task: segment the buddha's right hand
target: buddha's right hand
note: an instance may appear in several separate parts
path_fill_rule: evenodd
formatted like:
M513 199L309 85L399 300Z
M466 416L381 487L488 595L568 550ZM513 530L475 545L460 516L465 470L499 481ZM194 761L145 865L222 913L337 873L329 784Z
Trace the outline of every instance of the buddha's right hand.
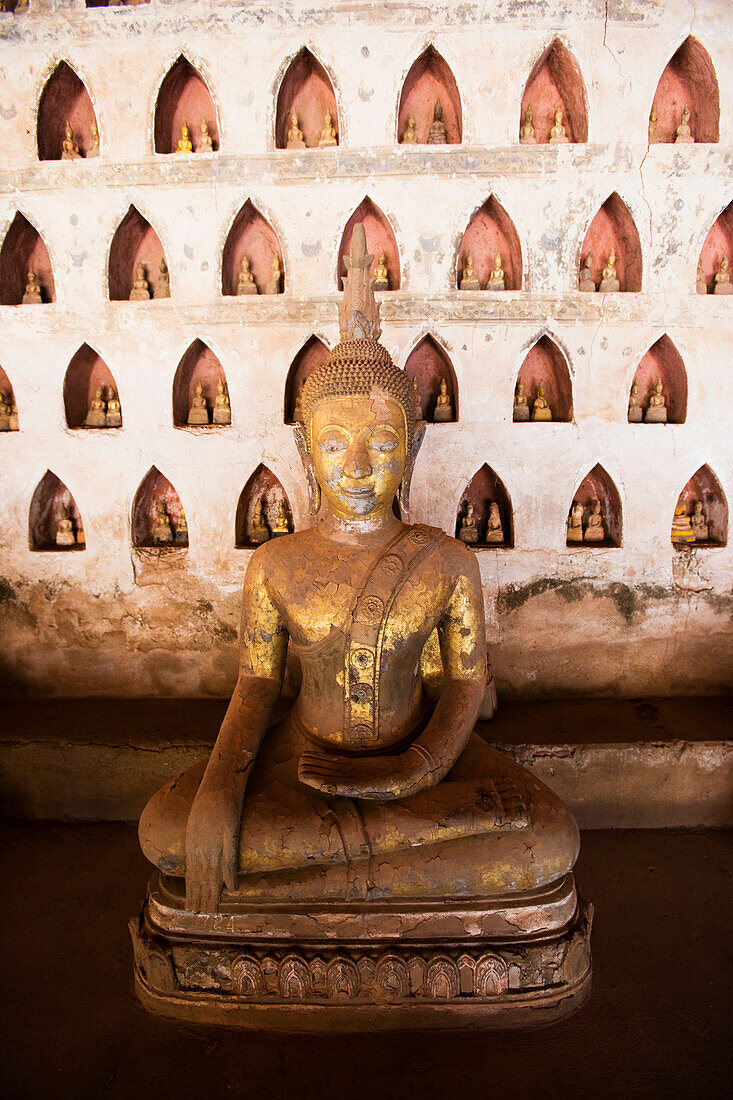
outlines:
M217 912L222 889L237 890L237 854L241 808L241 801L231 785L219 787L207 786L205 776L191 808L186 833L186 909L196 912Z

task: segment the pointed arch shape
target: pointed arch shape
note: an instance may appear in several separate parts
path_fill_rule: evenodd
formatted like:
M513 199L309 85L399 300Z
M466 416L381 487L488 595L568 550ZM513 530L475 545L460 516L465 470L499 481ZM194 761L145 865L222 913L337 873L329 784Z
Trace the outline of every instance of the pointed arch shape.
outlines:
M721 261L724 257L728 257L729 263L733 263L733 200L723 209L713 223L704 240L699 257L698 267L704 281L706 293L714 293L716 285L715 277L720 268Z
M401 285L401 265L398 245L394 229L389 219L367 194L347 221L341 239L337 259L337 286L340 291L346 273L344 256L349 254L354 226L359 222L364 223L368 252L373 254L372 273L378 262L380 253L384 252L388 271L389 283L389 290L398 290Z
M0 364L0 432L13 431L19 431L19 422L18 411L14 389L6 372Z
M463 120L461 99L456 80L450 66L431 42L415 60L408 71L401 89L397 113L397 143L401 142L409 117L414 118L417 144L426 144L433 119L436 102L440 100L443 111L443 120L446 131L446 144L461 144L463 136Z
M110 368L98 352L87 343L83 343L71 358L65 373L63 385L63 395L66 423L70 429L103 428L116 428L122 426L122 410L120 406L119 417L107 411L109 401L114 398L120 401L119 389ZM99 423L86 424L91 403L100 387L103 391L102 395L106 408L102 410Z
M273 528L281 500L284 505L290 531L293 531L293 514L287 494L282 484L269 467L261 462L246 481L238 500L235 519L235 547L241 549L255 549L264 539L258 539L252 528L253 515L258 499L263 501L263 515L267 526L268 538L273 537Z
M622 508L620 494L613 480L601 464L597 463L582 479L575 490L568 512L568 518L576 501L584 508L583 521L584 541L574 541L568 538L566 528L566 543L567 547L587 549L594 547L608 548L622 546ZM603 520L604 539L596 541L585 540L585 532L587 528L587 520L592 510L595 499L600 501Z
M331 115L333 128L336 132L338 145L342 143L342 133L334 82L330 73L310 48L304 45L288 62L280 79L276 99L275 122L275 148L287 149L287 137L292 113L295 112L307 148L318 148L327 110Z
M217 427L213 417L219 380L223 381L225 390L228 395L228 383L225 370L219 358L209 345L199 338L195 338L181 357L173 379L172 392L173 422L176 427L192 430L203 427ZM208 423L193 425L189 423L189 415L197 385L200 381L207 407Z
M478 542L466 544L477 549L511 549L514 545L514 534L513 511L510 498L502 479L488 464L484 463L476 472L466 486L461 495L456 516L455 537L460 538L463 519L469 503L473 506L473 512L478 531ZM501 522L501 542L497 537L498 531L494 536L495 541L489 541L488 525L491 503L497 503Z
M37 277L43 304L57 301L52 264L48 249L39 231L19 209L11 221L0 249L0 305L22 305L29 270L33 270Z
M183 507L179 495L170 481L154 464L141 481L133 500L131 520L132 545L137 548L159 549L188 547L188 530ZM158 501L162 501L170 522L172 541L166 542L157 541L155 532ZM182 515L184 520L183 527L181 523Z
M284 394L284 411L283 416L285 424L292 424L296 422L295 414L298 395L307 378L326 361L331 350L323 339L315 334L311 334L301 346L291 362L286 379Z
M703 547L726 546L728 539L728 504L722 485L709 464L703 464L688 480L677 499L683 499L687 516L693 514L695 501L701 501L708 531L708 539L696 539L692 546ZM672 543L676 550L685 549L680 544Z
M459 418L459 390L457 378L451 358L443 344L430 332L426 332L417 341L408 355L404 367L405 373L416 383L421 400L424 421L434 423L436 401L439 393L441 380L445 378L447 391L451 402L452 415L450 420L436 422L450 423L457 422Z
M219 114L210 88L198 65L193 62L185 52L181 52L168 69L160 83L155 104L153 129L154 139L154 151L159 154L171 154L176 152L183 124L188 126L194 152L201 152L201 123L206 123L212 142L212 152L220 149L220 135Z
M667 418L663 423L680 424L686 421L688 391L687 374L682 356L674 343L666 333L662 333L648 348L637 364L628 394L630 400L632 385L637 384L638 390L636 397L644 415L649 405L649 400L657 380L662 380ZM627 419L629 414L627 401Z
M56 551L85 550L86 542L82 518L73 496L67 487L49 468L39 482L32 496L29 511L29 548L34 551ZM66 519L70 520L70 526L64 531L59 531L59 523Z
M98 128L96 115L89 92L83 80L69 62L62 58L56 65L43 86L39 100L36 133L38 157L40 161L61 160L66 122L70 124L81 157L87 157L94 148L92 138L93 129Z
M552 413L551 421L568 423L573 421L573 392L569 358L568 354L555 337L545 330L525 349L515 378L512 400L518 383L522 381L528 404L529 418L527 422L538 423L531 418L533 404L540 384L543 386L545 397ZM513 417L517 423L519 418Z
M172 280L161 238L135 204L131 204L114 232L109 248L107 272L108 276L108 295L110 301L129 301L132 290L138 263L143 263L151 298L157 297L160 287L160 264L165 261L171 286Z
M627 205L615 190L609 195L596 212L589 224L584 237L578 262L578 272L589 254L592 254L590 269L596 287L600 285L603 269L612 250L616 255L616 270L621 292L640 292L642 288L642 253L639 235L634 219Z
M550 130L553 124L555 110L559 107L563 112L563 121L569 142L584 143L588 141L588 98L581 71L576 59L562 39L556 36L544 49L533 65L522 95L519 127L523 123L528 106L532 108L536 144L549 144Z
M689 123L694 141L700 143L715 143L719 142L720 94L716 71L709 53L699 40L692 35L688 35L678 47L666 65L659 80L650 109L656 112L656 140L661 143L674 143L684 107L688 108L690 115Z
M523 283L523 265L521 244L513 220L493 193L472 213L461 240L456 257L455 284L459 289L468 253L472 253L476 273L482 289L486 288L494 263L496 254L500 252L506 290L521 290Z
M234 217L226 238L222 254L221 277L222 295L236 297L242 260L246 256L259 294L284 293L287 278L280 239L274 227L251 198L247 198ZM273 286L273 260L277 257L281 273L277 291Z

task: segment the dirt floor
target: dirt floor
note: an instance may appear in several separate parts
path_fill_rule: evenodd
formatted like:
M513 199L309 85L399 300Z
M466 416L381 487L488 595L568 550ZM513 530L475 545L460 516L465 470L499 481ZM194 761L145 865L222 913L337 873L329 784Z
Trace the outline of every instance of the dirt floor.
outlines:
M145 1014L132 993L132 958L126 923L142 899L148 872L132 827L114 824L68 826L20 822L0 825L0 871L5 888L2 927L3 1023L0 1033L0 1085L4 1098L113 1097L166 1100L171 1097L354 1098L490 1098L500 1093L512 1100L566 1098L712 1098L730 1095L731 1054L730 881L730 832L593 832L585 834L577 876L583 896L595 904L593 993L588 1004L572 1019L539 1031L476 1035L422 1033L388 1037L287 1037L188 1027Z

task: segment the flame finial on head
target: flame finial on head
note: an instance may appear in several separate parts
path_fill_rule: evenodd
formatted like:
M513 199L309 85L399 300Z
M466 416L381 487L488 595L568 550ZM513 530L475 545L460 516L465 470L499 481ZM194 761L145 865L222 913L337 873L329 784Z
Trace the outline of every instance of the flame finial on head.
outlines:
M353 229L350 254L342 256L347 272L343 280L343 297L339 305L339 317L340 339L342 343L352 340L369 339L378 340L381 333L379 306L375 299L373 288L374 281L371 275L371 267L374 257L367 252L366 235L363 223L357 223Z

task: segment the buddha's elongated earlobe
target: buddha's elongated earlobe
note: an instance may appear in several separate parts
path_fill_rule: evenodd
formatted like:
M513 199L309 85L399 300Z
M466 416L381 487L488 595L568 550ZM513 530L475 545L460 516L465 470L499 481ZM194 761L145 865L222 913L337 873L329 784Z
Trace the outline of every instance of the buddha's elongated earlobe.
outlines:
M407 460L403 477L399 491L399 502L404 522L409 522L410 494L410 489L412 477L416 460L425 435L426 425L422 424L416 425L411 448Z
M309 513L314 516L318 514L321 504L321 490L315 472L314 466L301 424L296 422L293 429L296 443L305 472L309 496Z

